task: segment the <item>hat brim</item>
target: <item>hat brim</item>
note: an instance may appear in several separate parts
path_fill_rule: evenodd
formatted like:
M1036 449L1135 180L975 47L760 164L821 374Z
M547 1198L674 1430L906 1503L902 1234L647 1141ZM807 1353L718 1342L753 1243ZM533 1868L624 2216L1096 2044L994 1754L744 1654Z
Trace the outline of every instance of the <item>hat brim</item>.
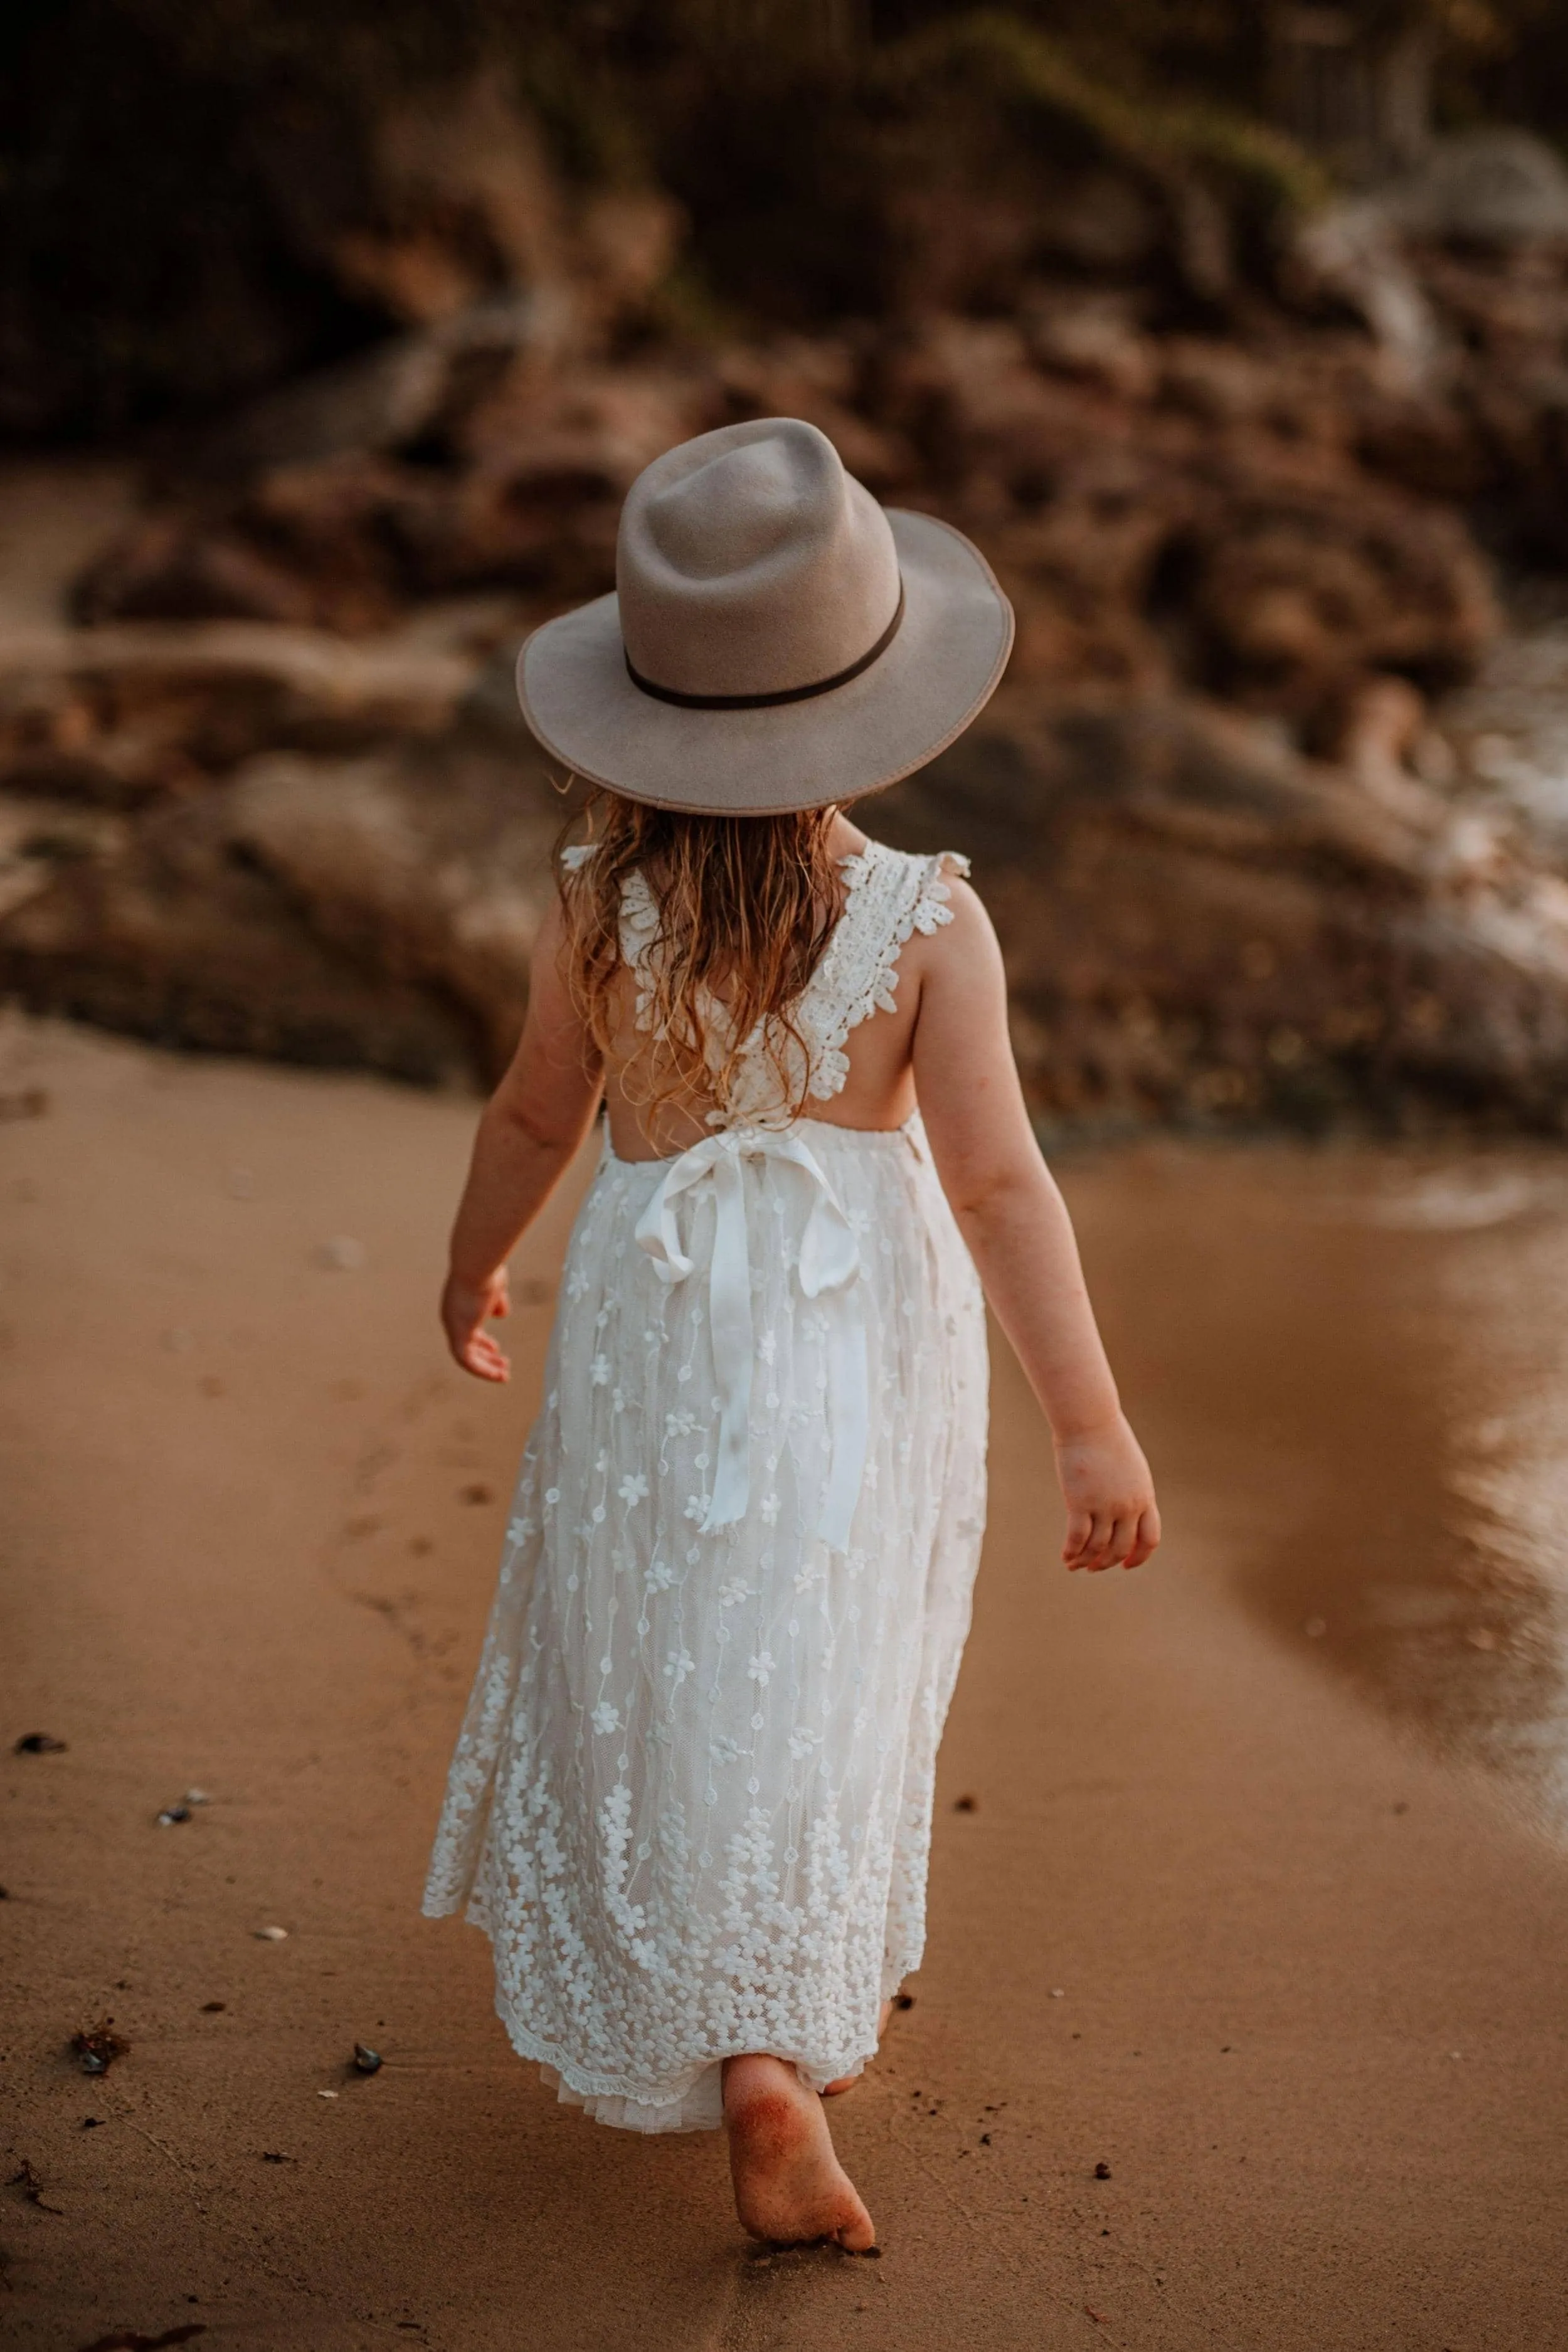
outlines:
M904 586L904 619L888 649L855 678L808 699L751 709L691 709L665 702L637 688L626 669L616 595L611 593L543 625L527 638L517 659L518 694L526 722L543 748L575 774L628 797L684 813L772 814L841 803L882 789L921 767L955 739L982 709L1003 676L1014 637L1013 610L984 558L962 533L931 515L889 509Z

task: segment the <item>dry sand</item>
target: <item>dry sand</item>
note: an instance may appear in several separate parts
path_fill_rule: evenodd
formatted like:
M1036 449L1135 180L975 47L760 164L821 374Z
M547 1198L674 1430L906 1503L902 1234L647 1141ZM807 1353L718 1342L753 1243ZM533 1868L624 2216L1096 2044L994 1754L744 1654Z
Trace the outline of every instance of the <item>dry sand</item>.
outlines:
M1114 1349L1162 1477L1171 1537L1158 1564L1134 1577L1061 1574L1047 1446L1012 1361L997 1352L993 1513L973 1635L943 1756L928 1961L875 2073L834 2111L835 2131L879 2225L883 2260L757 2255L734 2226L717 2135L642 2143L563 2112L509 2050L491 2011L483 1939L416 1914L426 1844L490 1590L506 1492L535 1391L565 1203L524 1246L510 1392L468 1384L443 1360L431 1307L473 1106L347 1080L175 1060L56 1028L8 1031L3 1088L47 1087L47 1111L0 1124L0 1402L5 1444L5 2124L0 2305L8 2343L56 2352L151 2339L330 2351L410 2343L452 2352L786 2347L1258 2347L1258 2352L1543 2352L1566 2341L1563 2219L1568 1866L1552 1817L1560 1619L1525 1522L1555 1528L1546 1444L1483 1492L1496 1421L1543 1394L1561 1425L1564 1210L1556 1163L1516 1158L1447 1175L1355 1156L1142 1150L1069 1171ZM63 2045L107 2010L132 2047L105 2078L85 2078ZM1510 1563L1482 1574L1481 1511L1515 1540ZM213 1801L167 1830L153 1816L194 1784ZM385 2053L374 2079L344 2070L356 2037ZM1455 1431L1475 1435L1463 1526ZM32 1730L68 1741L62 1754L12 1755ZM320 1261L342 1236L362 1262Z

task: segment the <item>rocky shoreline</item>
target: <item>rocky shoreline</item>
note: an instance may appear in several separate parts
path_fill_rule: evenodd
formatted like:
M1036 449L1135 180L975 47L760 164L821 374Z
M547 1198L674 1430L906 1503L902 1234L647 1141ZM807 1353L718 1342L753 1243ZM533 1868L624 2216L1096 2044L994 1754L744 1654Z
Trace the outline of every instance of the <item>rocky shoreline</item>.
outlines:
M1475 698L1509 649L1498 581L1568 555L1568 187L1535 150L1514 173L1530 201L1507 222L1453 216L1454 161L1376 207L1343 207L1297 236L1268 299L1241 296L1203 333L1134 278L1036 275L1003 317L931 311L835 331L737 342L649 330L647 307L670 254L658 206L602 224L597 268L463 307L251 408L158 467L141 507L68 567L55 614L0 628L0 982L17 1001L184 1045L380 1070L424 1083L489 1078L515 1036L563 800L518 723L509 677L517 639L539 617L611 584L615 514L629 479L670 440L738 416L807 415L883 499L945 514L984 546L1019 610L1009 682L974 735L878 804L869 821L900 843L968 847L1005 940L1026 1085L1048 1128L1460 1119L1557 1132L1568 1097L1568 842L1537 794L1500 788ZM24 531L0 570L29 560Z

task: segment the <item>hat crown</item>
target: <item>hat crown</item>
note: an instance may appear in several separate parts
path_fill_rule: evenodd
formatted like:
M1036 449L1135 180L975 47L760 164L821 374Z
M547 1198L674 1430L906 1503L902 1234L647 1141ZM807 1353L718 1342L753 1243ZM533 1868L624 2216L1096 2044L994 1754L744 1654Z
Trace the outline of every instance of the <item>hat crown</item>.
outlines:
M900 583L894 536L882 509L845 469L833 446L820 431L801 420L773 417L720 428L667 451L640 475L626 497L619 529L616 572L621 627L628 659L638 677L674 693L699 698L782 695L834 677L862 659L888 628L899 605Z

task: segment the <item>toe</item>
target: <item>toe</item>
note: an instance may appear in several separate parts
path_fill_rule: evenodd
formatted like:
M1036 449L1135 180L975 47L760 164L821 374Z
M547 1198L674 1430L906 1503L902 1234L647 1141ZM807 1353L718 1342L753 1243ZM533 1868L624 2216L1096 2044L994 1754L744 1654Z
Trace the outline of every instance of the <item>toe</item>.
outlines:
M869 2216L864 2207L858 2204L854 2216L845 2221L836 2232L837 2242L848 2252L866 2255L876 2249L876 2233Z

